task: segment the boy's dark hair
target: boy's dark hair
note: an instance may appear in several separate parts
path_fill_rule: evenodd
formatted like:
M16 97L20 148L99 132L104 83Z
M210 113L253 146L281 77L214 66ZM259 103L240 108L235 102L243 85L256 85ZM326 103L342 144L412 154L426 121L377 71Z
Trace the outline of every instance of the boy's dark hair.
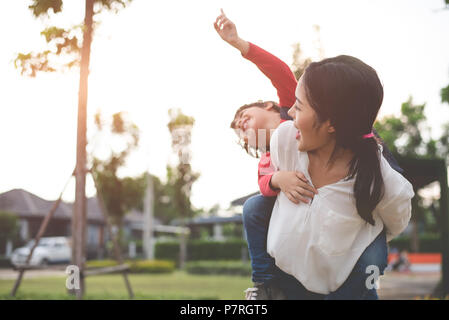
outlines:
M230 125L230 128L235 129L236 120L239 116L242 111L249 108L254 107L266 108L270 102L273 106L273 110L279 113L280 113L280 108L278 104L276 102L272 101L265 101L259 100L259 101L241 106L236 112L234 116L234 118Z

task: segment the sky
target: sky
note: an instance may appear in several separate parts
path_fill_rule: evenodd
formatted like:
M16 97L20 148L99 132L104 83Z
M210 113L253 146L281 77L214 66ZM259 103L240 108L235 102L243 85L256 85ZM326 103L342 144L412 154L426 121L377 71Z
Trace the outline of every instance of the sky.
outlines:
M449 106L441 104L440 89L449 85L449 10L441 10L444 6L444 0L420 1L311 1L254 1L176 0L156 1L134 0L130 6L116 14L103 14L97 18L102 21L94 36L90 66L88 110L88 135L93 132L93 116L98 109L106 116L123 110L141 129L140 147L133 155L122 174L134 176L146 170L164 180L166 163L174 163L168 126L168 109L177 108L196 119L192 135L192 167L202 175L192 188L192 204L198 208L209 208L216 204L225 209L232 200L257 191L257 160L246 154L236 142L236 136L229 127L236 109L241 105L259 100L277 100L277 95L269 80L250 62L242 58L239 52L221 40L212 26L222 7L228 17L236 24L239 36L269 51L291 65L294 42L299 42L307 55L317 59L315 24L320 26L320 37L326 58L346 53L359 58L375 68L384 86L384 100L379 116L398 114L401 104L412 95L415 103L426 103L426 114L434 136L441 134L440 124L449 121ZM44 19L35 19L27 7L31 1L6 0L0 14L1 46L0 55L0 131L2 156L0 160L0 193L19 187L48 200L57 198L75 165L78 91L79 73L75 70L63 73L40 74L35 78L25 78L13 67L16 53L43 50L47 45L39 32L49 25L67 27L81 23L84 15L83 1L65 0L63 13ZM64 200L74 200L74 185L73 180L64 194ZM92 181L88 178L86 195L93 196L95 192Z

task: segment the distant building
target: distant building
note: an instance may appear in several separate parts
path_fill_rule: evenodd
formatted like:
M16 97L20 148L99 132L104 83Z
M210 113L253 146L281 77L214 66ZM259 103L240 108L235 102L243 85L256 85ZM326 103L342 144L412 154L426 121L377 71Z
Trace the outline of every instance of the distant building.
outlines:
M231 206L234 207L238 207L243 206L243 205L246 201L247 200L253 196L260 194L260 192L255 192L253 193L252 193L243 197L236 199L231 202Z
M0 211L6 211L17 215L19 219L19 234L22 242L26 242L32 239L36 236L45 217L51 209L55 201L51 201L43 199L23 189L15 189L0 194ZM107 228L96 197L87 199L87 228L86 239L89 258L99 257L103 256L107 237ZM73 204L61 201L57 209L49 223L44 236L48 237L55 236L61 236L70 237L72 232L71 227L71 223L73 212ZM134 237L142 231L143 215L135 210L125 216L123 226L124 232L126 236ZM1 255L5 248L0 248Z
M255 192L245 196L234 200L230 203L230 207L225 213L213 215L197 217L190 219L186 222L186 226L190 229L191 238L195 238L200 236L202 230L206 230L212 239L218 241L224 241L226 238L223 232L223 227L227 224L233 224L240 227L243 223L242 216L243 203L244 204L246 200L255 195L259 194L259 192ZM246 236L244 228L242 228L242 237L246 240ZM173 225L179 225L181 224L179 220L174 220ZM232 215L228 214L232 211Z
M45 217L51 209L55 201L45 200L23 189L14 189L0 194L0 211L6 211L17 215L19 219L19 230L20 238L23 243L35 238ZM203 217L198 217L188 220L187 225L193 238L199 237L202 231L206 230L213 240L224 240L223 226L227 224L242 225L242 205L250 197L258 193L257 192L232 201L230 209L225 214ZM104 257L106 241L108 237L107 228L96 197L87 199L87 239L88 259ZM60 236L71 237L71 224L74 204L61 201L46 230L44 237ZM133 210L124 216L123 227L124 238L134 242L142 240L143 230L143 213L137 210ZM177 233L180 225L179 221L174 221L171 226L163 226L158 218L154 218L155 236ZM0 248L0 255L4 253L5 248ZM243 237L246 237L243 230ZM138 251L142 251L139 246ZM229 216L230 212L234 214Z

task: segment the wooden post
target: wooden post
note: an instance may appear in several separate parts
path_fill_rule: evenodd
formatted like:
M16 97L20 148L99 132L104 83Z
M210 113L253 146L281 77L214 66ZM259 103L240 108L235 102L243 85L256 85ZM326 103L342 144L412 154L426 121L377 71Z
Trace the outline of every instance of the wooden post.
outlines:
M78 266L80 273L80 289L76 291L77 299L82 299L85 289L85 284L83 272L84 268L85 246L86 212L86 197L85 193L86 173L86 143L87 145L86 132L87 123L86 119L88 90L88 79L90 56L90 52L92 37L93 11L94 0L86 0L85 5L85 13L83 42L81 54L78 106L77 139L77 154L75 174L76 178L76 184L74 210L72 224L72 264Z
M41 225L35 240L34 244L29 253L24 266L28 266L34 251L37 246L40 239L44 233L46 229L51 218L59 205L59 204L61 200L61 196L53 205L53 206L50 211L44 219ZM20 268L19 275L11 292L11 296L15 296L16 293L21 283L22 278L26 268Z
M182 271L185 267L185 266L187 258L187 234L183 232L182 232L179 239L180 241L179 263L179 267ZM181 225L184 230L187 228L185 222L183 221L182 225Z
M153 179L149 173L146 173L147 186L146 191L144 205L144 219L143 238L143 242L144 252L146 259L154 259L154 229L153 206L154 191L153 184Z
M35 238L34 244L30 251L26 260L24 268L18 268L20 269L18 277L11 292L11 296L15 296L16 293L21 283L25 270L30 268L29 264L33 253L39 242L41 238L44 234L50 221L58 207L61 201L64 192L70 180L73 175L73 172L67 181L57 200L55 202L41 224L38 232Z
M448 182L446 162L442 159L440 167L440 209L441 225L442 255L442 290L443 296L449 295L449 205Z
M119 272L123 272L129 270L129 268L130 268L128 264L123 264L115 266L100 268L96 268L89 270L85 270L85 274L86 278L88 276L106 274Z

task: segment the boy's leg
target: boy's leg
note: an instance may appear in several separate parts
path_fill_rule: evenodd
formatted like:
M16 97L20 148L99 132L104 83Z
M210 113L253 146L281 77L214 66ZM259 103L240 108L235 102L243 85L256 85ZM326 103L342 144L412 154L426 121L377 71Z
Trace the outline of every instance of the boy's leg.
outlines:
M324 300L325 295L320 294L309 291L293 276L286 273L281 270L276 266L277 272L277 276L279 287L286 296L286 300Z
M261 195L255 195L247 200L244 204L243 209L243 222L246 233L252 268L252 281L255 283L266 283L274 279L276 272L274 260L267 252L267 236L269 223L273 207L277 197L265 197Z
M252 197L245 202L243 210L243 220L246 233L249 251L252 267L252 279L255 287L245 290L247 300L282 300L286 299L284 292L280 289L274 260L267 252L267 239L269 223L273 207L277 197L266 197L259 195Z
M324 298L327 300L376 300L378 299L376 288L374 286L374 281L377 275L383 275L384 271L387 266L387 256L388 252L386 239L385 228L365 250L357 262L348 278L339 289L329 294Z

